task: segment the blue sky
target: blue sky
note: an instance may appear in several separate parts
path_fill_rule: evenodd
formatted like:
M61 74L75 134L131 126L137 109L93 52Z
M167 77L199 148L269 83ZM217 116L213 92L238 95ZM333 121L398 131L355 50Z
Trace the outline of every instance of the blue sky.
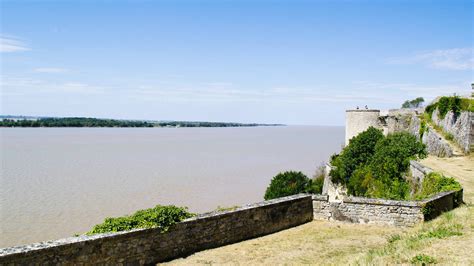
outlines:
M61 116L82 116L131 119L228 121L321 125L344 125L344 109L367 105L371 108L397 108L404 100L420 96L430 99L441 94L470 93L474 65L473 54L474 1L216 1L1 1L1 114Z

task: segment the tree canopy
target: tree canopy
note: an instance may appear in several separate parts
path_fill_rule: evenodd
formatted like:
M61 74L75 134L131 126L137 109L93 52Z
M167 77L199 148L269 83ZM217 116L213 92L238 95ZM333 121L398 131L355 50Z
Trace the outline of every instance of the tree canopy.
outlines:
M346 186L349 194L356 196L362 196L395 199L404 199L409 196L409 183L403 178L409 168L409 160L426 157L426 147L414 136L407 132L401 132L390 134L385 138L380 130L372 127L353 138L340 154L332 157L331 162L333 168L330 173L332 181Z
M420 97L419 97L412 100L407 100L402 104L402 108L417 108L421 107L424 101L424 98Z

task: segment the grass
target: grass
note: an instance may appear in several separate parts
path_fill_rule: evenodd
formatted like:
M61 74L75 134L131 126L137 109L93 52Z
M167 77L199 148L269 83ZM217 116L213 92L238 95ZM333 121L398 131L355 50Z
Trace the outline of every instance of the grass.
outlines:
M402 234L397 234L388 238L387 242L384 246L369 250L366 255L358 260L356 264L400 264L413 263L414 260L423 260L418 262L422 262L429 259L435 253L441 258L435 261L446 263L452 261L452 258L447 259L443 254L439 255L432 245L439 242L452 243L457 241L461 241L462 237L471 230L471 225L469 219L472 214L472 207L465 206L460 209L460 211L450 212L444 214L436 220L424 224L419 227ZM472 261L472 257L469 259Z

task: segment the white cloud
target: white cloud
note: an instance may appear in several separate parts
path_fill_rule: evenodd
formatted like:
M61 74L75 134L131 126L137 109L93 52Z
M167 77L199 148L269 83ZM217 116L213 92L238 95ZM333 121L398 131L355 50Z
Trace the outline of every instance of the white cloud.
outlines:
M68 71L67 69L61 68L41 67L43 68L38 68L34 69L34 72L43 73L63 73Z
M13 52L26 51L30 50L30 49L24 42L19 39L15 37L2 35L1 37L0 35L0 52L5 53Z
M437 69L458 70L467 70L474 69L474 48L452 48L454 49L438 50L421 52L408 57L396 58L389 59L388 62L394 64L421 64L433 68Z

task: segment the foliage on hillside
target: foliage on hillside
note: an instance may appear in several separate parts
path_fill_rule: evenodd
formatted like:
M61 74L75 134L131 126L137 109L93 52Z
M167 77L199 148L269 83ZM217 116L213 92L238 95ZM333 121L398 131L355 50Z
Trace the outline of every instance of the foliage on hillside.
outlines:
M474 99L462 98L458 96L454 96L449 97L443 96L436 102L427 106L425 109L425 113L429 115L427 116L431 119L434 110L438 109L440 119L443 119L449 111L452 111L455 115L459 115L460 112L465 111L469 111L474 112Z
M405 199L409 197L410 187L408 183L404 178L409 168L409 161L415 159L427 157L425 145L418 141L416 137L406 132L402 132L390 134L385 138L380 130L370 127L370 128L351 139L349 145L344 148L340 155L333 156L331 160L331 164L333 168L330 173L332 181L346 186L349 194L356 196L362 196L379 198L398 199Z
M172 205L166 206L158 205L152 208L140 210L129 216L125 216L112 218L106 218L103 223L94 226L87 234L89 235L101 233L125 231L140 228L150 228L157 227L161 229L161 231L167 231L170 226L187 218L194 216L194 214L188 212L186 208L173 206Z

